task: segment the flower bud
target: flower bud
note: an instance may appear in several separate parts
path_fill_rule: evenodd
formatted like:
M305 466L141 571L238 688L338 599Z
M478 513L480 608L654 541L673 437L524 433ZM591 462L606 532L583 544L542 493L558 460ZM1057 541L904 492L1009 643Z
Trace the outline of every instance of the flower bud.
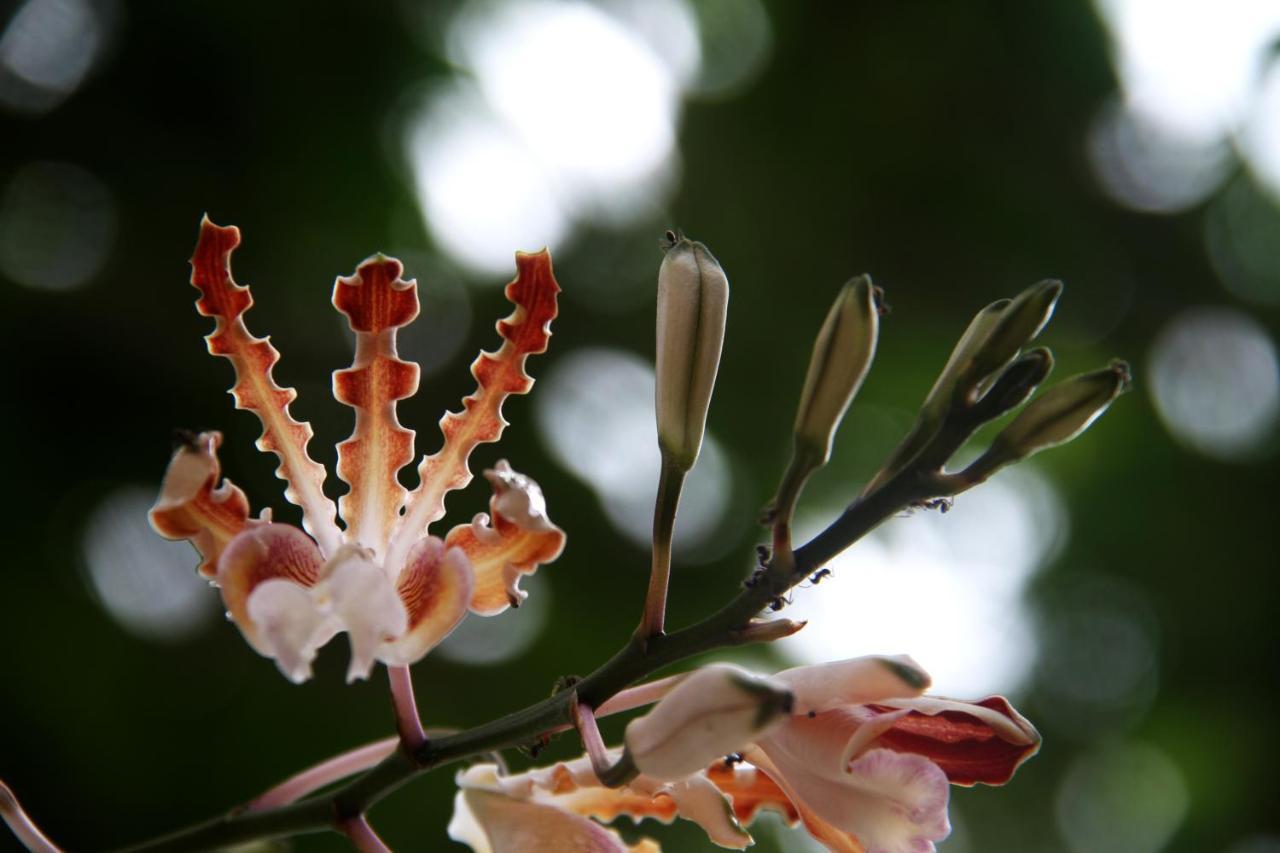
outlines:
M972 362L963 374L962 384L978 383L1007 364L1025 344L1035 337L1048 322L1063 288L1062 282L1048 280L1029 287L1012 300L972 355Z
M624 738L625 754L642 774L660 780L678 780L704 769L718 758L740 749L764 734L786 718L793 704L793 693L779 680L754 675L738 667L726 664L714 664L696 671L682 681L645 716L634 720L627 726Z
M1131 382L1129 366L1124 361L1113 361L1108 368L1076 376L1055 385L1028 405L994 440L991 448L968 469L986 476L1003 466L1030 456L1042 450L1062 444L1076 437L1104 412L1114 399L1129 389Z
M815 454L814 464L822 464L828 460L834 433L866 376L874 355L878 334L878 311L870 277L863 275L845 284L830 310L815 342L798 409L794 428L796 444Z
M727 313L728 281L718 262L703 244L679 237L669 246L659 272L657 305L656 402L659 444L665 458L681 470L688 471L693 465L699 453L722 348Z
M1019 406L1028 399L1035 389L1052 372L1053 358L1049 349L1041 347L1030 350L1018 358L995 379L990 388L972 408L970 414L974 425L990 421Z

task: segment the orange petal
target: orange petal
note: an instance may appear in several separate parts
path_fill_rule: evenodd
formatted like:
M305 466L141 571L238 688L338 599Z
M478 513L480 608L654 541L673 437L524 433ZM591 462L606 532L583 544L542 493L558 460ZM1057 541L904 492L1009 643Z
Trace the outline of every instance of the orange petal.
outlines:
M275 659L283 672L296 683L310 676L310 664L317 649L331 638L340 626L316 608L309 591L317 583L323 559L314 541L299 529L290 525L271 523L248 528L230 542L218 561L217 580L229 615L252 646L261 654Z
M394 538L389 564L394 566L431 524L444 515L444 497L448 492L465 487L472 479L467 460L477 444L497 441L506 425L500 409L509 394L527 394L534 382L524 369L528 355L545 352L550 336L549 325L558 312L556 297L560 290L552 271L550 254L545 250L537 253L516 253L517 277L505 288L505 295L517 308L496 326L504 342L496 353L482 352L470 368L478 384L477 391L463 400L463 411L446 413L439 423L445 440L439 451L423 459L418 468L420 483L410 497L408 507Z
M539 565L556 559L564 548L565 534L548 519L540 487L532 480L512 470L505 460L500 460L495 469L484 472L495 490L490 502L491 517L480 513L470 525L458 525L449 532L445 541L448 546L459 548L468 555L475 572L475 587L470 603L471 610L481 615L496 615L510 607L518 607L528 594L518 588L521 575L534 573Z
M357 339L353 367L333 373L334 397L357 410L353 435L338 445L338 474L351 488L338 502L349 539L383 556L407 494L398 479L398 471L412 461L414 433L400 425L396 413L396 401L412 396L418 389L419 366L399 359L396 347L397 329L412 322L420 312L415 282L400 280L403 267L398 260L377 255L360 264L353 277L336 279L333 305L347 317Z
M258 523L248 518L249 504L243 492L227 480L220 480L220 465L216 453L223 437L217 432L203 432L187 441L174 452L165 475L160 495L150 513L151 525L161 535L170 539L189 539L201 555L200 573L209 579L215 575L218 558L232 538L247 526Z
M446 544L436 537L426 537L411 550L397 583L397 591L408 615L408 630L400 637L384 644L378 658L391 665L408 665L418 660L451 633L466 614L474 584L472 569L465 554L456 548L446 548Z
M303 509L304 523L326 553L332 553L341 541L332 501L322 493L326 470L307 455L306 446L312 436L310 424L293 419L288 406L296 397L295 390L277 385L271 371L281 355L266 339L253 337L243 322L243 314L254 304L248 288L235 284L230 271L230 255L241 241L238 227L218 227L206 217L202 219L199 240L192 259L192 283L202 294L195 306L201 315L217 318L216 330L205 339L210 353L228 358L235 368L236 381L231 391L238 408L251 410L264 425L257 447L276 454L280 461L276 474L286 482L286 498Z

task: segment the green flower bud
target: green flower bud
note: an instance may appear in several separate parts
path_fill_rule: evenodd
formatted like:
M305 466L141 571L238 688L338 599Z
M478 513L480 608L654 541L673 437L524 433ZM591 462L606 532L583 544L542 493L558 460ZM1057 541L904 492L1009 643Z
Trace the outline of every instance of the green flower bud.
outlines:
M973 351L972 360L962 374L961 387L973 382L975 387L990 375L1010 362L1021 348L1036 336L1048 322L1064 286L1059 281L1043 281L1024 290L1004 309L979 346Z
M707 414L719 364L727 315L728 283L723 270L708 249L700 243L671 235L671 243L659 271L657 308L656 403L659 444L666 459L682 471L691 469L700 451Z
M990 449L965 472L985 478L1001 467L1028 457L1038 452L1070 441L1090 426L1119 395L1130 389L1131 379L1128 363L1114 360L1108 368L1072 377L1054 386L1034 400L995 438Z
M845 284L833 305L815 342L798 409L794 428L797 445L803 446L815 455L814 464L822 464L828 460L834 433L866 376L874 355L878 334L878 311L870 277L863 275Z
M970 411L971 423L976 425L990 421L1019 406L1029 398L1036 388L1050 373L1054 364L1051 352L1045 347L1030 350L1022 355L996 377L988 390Z

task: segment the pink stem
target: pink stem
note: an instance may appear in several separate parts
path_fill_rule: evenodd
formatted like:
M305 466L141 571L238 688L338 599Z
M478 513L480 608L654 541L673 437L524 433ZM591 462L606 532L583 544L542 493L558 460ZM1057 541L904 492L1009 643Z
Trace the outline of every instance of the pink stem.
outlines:
M10 788L0 780L0 815L20 842L32 853L63 853L60 849L43 833L22 807Z
M602 778L607 776L614 763L609 757L593 712L591 708L575 699L570 707L574 724L578 731L597 777Z
M395 751L399 743L399 738L393 737L377 741L333 757L293 776L268 790L247 805L249 811L263 810L290 804L327 785L373 766Z
M600 705L595 711L595 717L604 717L653 703L662 698L689 674L682 673L631 687L621 691Z
M404 746L411 751L416 750L426 743L426 737L417 708L410 670L408 666L387 666L393 703L395 711L397 730Z
M391 853L391 849L381 840L363 815L341 821L338 826L339 830L345 834L360 853Z

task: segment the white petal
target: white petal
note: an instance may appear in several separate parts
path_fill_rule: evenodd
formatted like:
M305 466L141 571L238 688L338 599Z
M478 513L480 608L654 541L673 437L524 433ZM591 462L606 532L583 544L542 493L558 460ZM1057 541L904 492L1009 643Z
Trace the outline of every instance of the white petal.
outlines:
M327 604L348 633L351 645L351 659L347 676L348 681L367 678L381 643L403 635L408 625L407 613L392 583L380 567L358 556L351 556L338 562L318 586L327 600Z
M793 695L781 682L757 676L729 664L713 664L697 671L681 682L646 715L630 721L625 733L626 749L640 772L655 779L676 780L704 769L718 758L740 749L786 719L792 707Z
M317 607L310 590L286 579L269 579L257 585L247 599L248 616L255 626L259 651L275 659L282 673L297 684L311 676L311 664L319 648L329 641L341 628L334 618Z
M845 705L856 705L881 702L886 699L918 696L929 686L930 678L919 665L907 655L893 656L868 656L814 665L800 666L780 672L775 677L785 682L796 694L796 713L820 712Z

